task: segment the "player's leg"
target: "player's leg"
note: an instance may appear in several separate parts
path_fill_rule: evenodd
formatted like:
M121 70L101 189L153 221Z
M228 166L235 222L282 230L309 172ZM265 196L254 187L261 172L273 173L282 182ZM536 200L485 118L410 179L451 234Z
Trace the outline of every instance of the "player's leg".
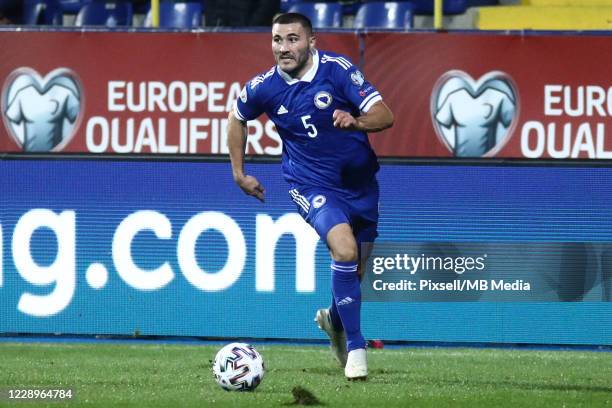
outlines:
M332 340L332 350L343 368L346 366L346 361L348 352L346 345L346 337L336 302L332 296L332 302L329 309L320 309L317 313L315 320L321 329L327 332ZM361 271L365 270L365 263L369 257L373 247L373 243L377 236L377 223L365 220L359 220L352 228L357 246L358 258L359 259L357 272L360 282L362 279ZM329 333L333 331L333 335Z
M367 377L367 367L365 347L365 340L361 332L360 320L361 310L361 293L360 282L357 272L359 253L356 240L351 227L347 222L332 226L327 234L327 242L332 258L332 288L335 302L338 308L347 339L347 362L345 368L345 374L349 379L363 378Z
M338 228L349 231L348 237L353 238L345 213L339 208L335 207L333 201L324 210L318 213L313 225L321 237L325 238L332 257L331 271L332 279L332 306L328 309L320 309L317 313L315 320L320 328L328 334L332 352L342 367L346 367L348 355L347 346L348 344L344 322L347 318L346 314L343 318L338 304L348 303L351 293L346 294L343 290L343 274L349 272L352 278L356 277L356 256L345 253L346 242L334 239L341 236L337 234ZM354 254L356 250L356 245L353 241L349 246ZM335 231L331 233L332 241L331 247L329 240L331 230ZM350 262L342 261L351 258ZM353 293L353 298L359 301L356 297Z
M296 186L288 192L291 198L296 204L297 209L300 214L316 231L324 241L330 228L339 223L346 223L348 220L344 212L339 209L339 204L333 196L326 197L322 195L320 190L306 187ZM318 310L314 319L320 329L326 333L330 340L330 348L334 357L342 367L345 367L347 358L346 338L340 317L332 295L332 307Z
M377 230L379 215L379 198L380 194L377 180L373 179L369 186L364 190L360 196L355 199L349 201L349 215L352 221L353 232L357 243L359 254L359 265L358 270L360 281L363 277L363 272L373 249L373 244L378 236Z
M330 347L332 354L342 368L346 366L347 357L346 340L346 336L343 328L337 329L333 324L330 315L330 309L326 308L323 308L318 310L315 317L315 321L320 329L326 333L330 340ZM332 296L332 305L336 304L335 303Z
M359 254L358 274L361 282L366 267L366 263L370 256L374 246L374 242L378 235L377 230L377 222L365 221L364 222L356 223L353 228L354 233L358 248Z
M345 367L347 358L346 337L339 312L332 291L331 302L329 308L318 310L315 319L319 328L327 332L330 338L332 352L337 360L341 367Z
M349 351L344 374L349 378L365 378L367 374L367 364L365 342L360 331L360 317L361 291L360 284L362 277L362 272L373 248L373 243L377 236L378 208L379 191L377 183L374 179L370 186L359 197L346 201L345 207L347 215L351 220L352 227L350 232L352 240L348 238L348 229L344 230L346 240L338 242L349 242L356 247L357 256L352 255L357 263L356 292L360 295L354 299L357 299L358 310L356 314L357 318L359 341L363 341L356 346L350 344L351 338L348 333L353 329L348 327L344 317L346 311L340 311L347 335L348 343L347 347ZM334 252L328 235L328 242L333 257ZM362 348L356 348L363 344Z
M328 310L330 321L335 330L342 331L344 330L340 316L332 294L332 299L330 307Z

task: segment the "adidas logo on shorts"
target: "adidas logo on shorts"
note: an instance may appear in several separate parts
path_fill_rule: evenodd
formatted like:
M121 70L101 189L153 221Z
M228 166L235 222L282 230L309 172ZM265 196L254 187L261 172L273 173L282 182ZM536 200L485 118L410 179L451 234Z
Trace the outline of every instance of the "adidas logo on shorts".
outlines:
M351 303L355 300L350 297L346 297L342 299L337 303L337 306L341 306L350 304Z

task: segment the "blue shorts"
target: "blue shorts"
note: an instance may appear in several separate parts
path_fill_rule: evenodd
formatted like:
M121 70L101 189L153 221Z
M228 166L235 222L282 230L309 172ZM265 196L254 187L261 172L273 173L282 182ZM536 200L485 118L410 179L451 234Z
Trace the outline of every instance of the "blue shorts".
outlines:
M379 214L378 210L379 194L378 182L374 180L369 186L360 191L340 192L319 187L293 185L288 194L296 205L299 213L316 231L325 242L328 233L332 227L345 222L351 226L359 248L363 242L373 242L378 235L377 228Z

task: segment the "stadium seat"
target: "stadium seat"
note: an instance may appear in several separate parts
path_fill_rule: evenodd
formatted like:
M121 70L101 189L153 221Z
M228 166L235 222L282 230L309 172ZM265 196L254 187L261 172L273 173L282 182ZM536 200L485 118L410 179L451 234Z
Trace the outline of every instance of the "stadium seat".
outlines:
M59 6L64 13L73 14L77 14L84 5L92 1L93 0L58 0Z
M75 26L88 26L86 25L113 27L122 26L130 26L132 23L132 4L128 2L111 2L107 3L99 2L93 2L84 5L77 15L75 22Z
M311 3L305 2L303 3L299 3L292 5L288 11L293 12L300 13L307 16L311 21L314 28L338 28L342 26L342 5L339 3L323 3L319 2Z
M202 24L202 3L198 2L191 2L177 3L165 1L160 3L160 7L159 28L191 28L200 27ZM147 27L152 27L152 17L150 9L146 16L144 25Z
M41 24L48 25L62 25L63 19L62 10L58 2L54 0L25 0L23 3L23 13L22 20L24 25L37 25Z
M359 0L348 0L350 1L345 1L341 2L342 6L343 15L355 15L357 12L363 1Z
M467 7L473 7L492 6L499 5L499 0L467 0Z
M443 14L463 14L467 9L467 0L443 0ZM432 15L434 11L434 0L410 0L414 5L414 13L421 15Z
M27 0L23 2L23 24L28 25L32 25L41 24L43 21L43 16L46 8L46 4L42 1L31 1Z
M344 0L340 2L342 6L342 15L354 15L357 11L363 0ZM309 0L280 0L280 12L284 13L289 11L290 8L295 4L307 1ZM313 2L317 0L310 0Z
M396 29L409 29L413 27L413 21L414 7L412 3L408 2L372 2L363 4L359 9L356 15L354 23L354 28L373 28Z
M288 12L291 7L295 4L299 3L304 0L280 0L280 11L284 13L284 12Z

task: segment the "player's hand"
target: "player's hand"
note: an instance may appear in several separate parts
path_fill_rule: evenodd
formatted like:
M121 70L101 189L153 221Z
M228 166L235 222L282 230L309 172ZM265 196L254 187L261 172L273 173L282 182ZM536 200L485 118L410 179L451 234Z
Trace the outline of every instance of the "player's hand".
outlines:
M264 196L265 190L264 188L254 176L246 175L237 179L236 178L236 182L245 194L253 196L260 200L262 202L266 201Z
M334 127L342 129L357 129L357 119L348 112L342 110L336 109L333 113L333 123Z

